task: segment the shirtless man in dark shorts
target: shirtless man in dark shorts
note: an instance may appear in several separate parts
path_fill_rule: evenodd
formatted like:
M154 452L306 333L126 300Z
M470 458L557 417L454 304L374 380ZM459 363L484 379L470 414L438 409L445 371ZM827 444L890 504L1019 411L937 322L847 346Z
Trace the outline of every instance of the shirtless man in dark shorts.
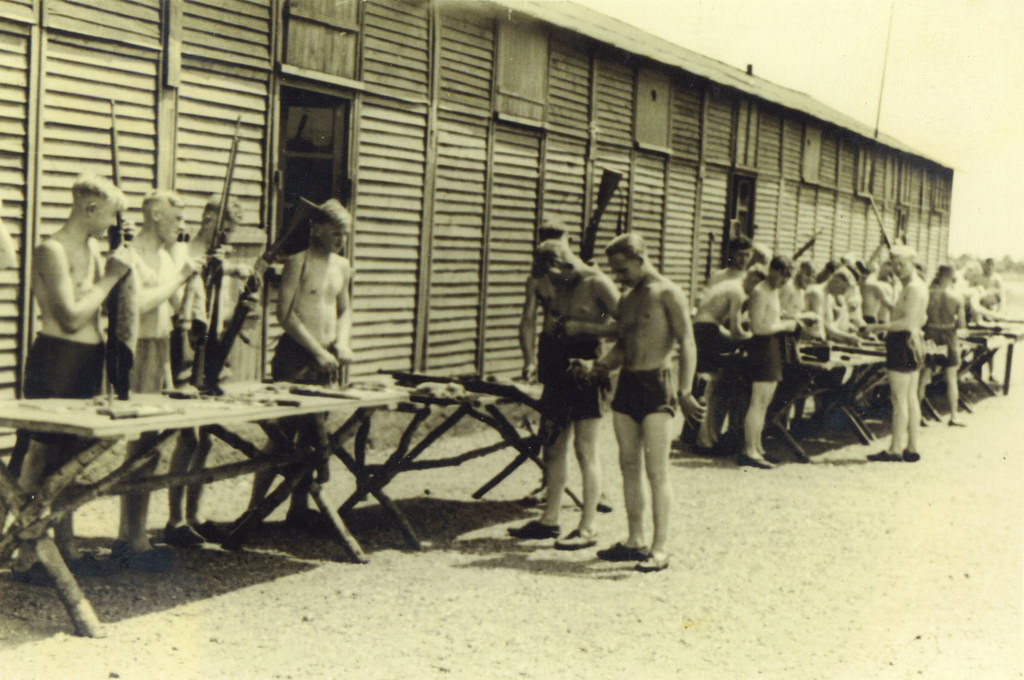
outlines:
M61 229L36 247L33 254L32 292L40 312L40 330L29 350L25 368L24 398L58 397L87 399L99 395L102 390L104 359L103 337L100 328L100 309L114 285L131 269L132 256L125 245L110 253L104 266L96 239L105 237L108 227L115 223L117 213L125 208L124 194L114 185L103 177L83 174L73 184L71 213ZM20 474L20 484L27 493L37 489L43 476L54 471L84 447L84 442L71 435L33 433ZM71 544L71 518L57 526L57 543L66 559L79 555ZM21 556L19 566L29 566L32 556Z
M783 373L785 341L784 334L796 332L798 325L798 320L782 320L779 291L792 274L792 264L788 257L776 256L770 262L768 277L754 288L750 296L749 308L751 330L754 336L747 342L748 354L747 371L752 382L751 397L744 422L744 448L737 460L739 464L768 469L773 466L764 457L762 438L764 422L767 410Z
M511 536L526 539L558 538L560 504L566 481L569 438L573 435L575 452L581 468L583 487L583 506L579 526L554 545L560 549L581 549L596 545L595 519L601 491L600 470L596 441L601 414L601 387L594 380L586 363L597 358L601 339L615 333L614 313L618 304L618 292L610 279L596 268L587 265L570 250L565 239L554 239L541 242L535 252L533 269L536 297L544 311L543 331L540 336L536 362L537 374L544 387L541 403L546 423L545 461L547 494L545 509L542 518L509 530ZM532 358L532 336L526 334L523 351L529 368Z
M944 371L950 412L949 426L964 426L958 418L959 391L958 386L958 371L961 360L957 330L966 327L965 303L963 297L953 289L953 267L945 264L938 267L934 283L930 290L923 337L946 349L943 355L928 359L922 375L919 396L923 399L924 389L930 381L934 371Z
M867 456L870 461L898 461L915 462L921 458L918 449L918 433L920 421L920 402L918 398L918 382L924 359L924 346L922 328L926 320L928 292L914 265L915 251L908 245L897 245L891 250L893 268L903 287L892 312L891 320L886 323L868 324L866 332L884 331L886 335L886 365L893 409L891 442L887 450Z
M731 362L735 361L734 353L738 346L738 342L751 337L749 332L742 325L744 303L755 286L766 277L762 266L750 268L742 280L730 279L720 282L707 290L694 318L693 331L697 348L697 372L708 374L708 381L704 391L705 413L698 432L696 444L697 452L704 455L714 455L732 392L731 385L723 381L723 377Z
M612 274L627 291L619 301L617 342L597 363L598 370L621 369L612 405L628 522L628 535L625 541L597 553L599 558L612 561L636 561L637 571L661 571L669 566L668 540L672 496L667 474L672 419L680 406L686 416L701 417L702 408L691 393L698 358L685 294L675 283L658 273L647 257L643 241L636 233L627 233L614 238L605 251ZM645 468L650 490L653 519L653 540L648 551L644 538L644 504L643 475ZM673 350L680 345L679 383L683 388L677 389L670 365Z
M277 317L283 329L271 365L272 379L297 383L327 385L339 383L342 365L354 360L350 344L352 326L350 288L353 272L348 260L341 255L352 217L336 199L331 199L318 207L310 219L309 248L291 256L284 262L277 307ZM298 437L301 445L317 450L326 444L325 415L286 418L282 423L287 434ZM293 493L286 521L302 528L314 528L322 523L322 518L308 507L309 488L313 480L309 477L301 482ZM256 475L249 509L257 507L264 497L276 473L270 472Z

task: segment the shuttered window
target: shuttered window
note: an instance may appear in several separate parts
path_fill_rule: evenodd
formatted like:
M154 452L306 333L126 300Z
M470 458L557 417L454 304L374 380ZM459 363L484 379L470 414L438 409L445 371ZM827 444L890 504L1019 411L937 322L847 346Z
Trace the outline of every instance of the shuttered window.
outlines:
M540 24L528 23L518 19L514 22L500 18L498 25L498 99L496 104L498 112L528 121L543 121L548 79L548 40L546 30Z
M359 8L362 3L358 0L289 0L285 5L287 13L284 58L286 63L302 68L348 78L356 78L359 15Z
M670 103L671 84L668 74L662 71L646 68L637 72L635 133L637 145L643 148L668 152L670 144L669 128L670 118Z
M809 122L805 124L804 131L801 177L805 182L818 183L822 157L822 131L820 126Z

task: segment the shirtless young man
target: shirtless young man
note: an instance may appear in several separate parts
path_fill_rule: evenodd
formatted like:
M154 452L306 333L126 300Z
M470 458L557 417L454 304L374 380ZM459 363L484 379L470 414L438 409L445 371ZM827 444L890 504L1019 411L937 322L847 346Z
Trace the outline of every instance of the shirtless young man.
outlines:
M866 324L881 323L888 321L895 301L895 288L892 281L892 267L890 261L884 261L879 267L877 271L870 271L861 284L863 318Z
M801 260L796 266L795 272L779 291L780 307L782 318L787 319L798 319L807 314L806 292L809 287L815 283L815 273L813 265L808 260Z
M748 371L752 381L751 398L744 422L744 448L737 460L739 464L768 469L773 466L764 457L762 435L766 413L779 382L782 378L784 363L784 339L782 334L796 332L798 325L798 320L782 320L779 291L792 273L792 264L786 256L775 256L770 263L768 277L753 289L749 302L750 324L753 337L748 342Z
M854 275L845 267L840 267L825 281L808 287L805 296L806 308L822 321L815 326L819 339L837 341L857 346L860 341L859 336L844 322L845 318L843 308L846 303L846 296L850 288L857 287Z
M597 553L600 559L612 561L637 561L636 568L641 571L658 571L669 567L667 547L672 496L667 474L671 420L680 404L685 415L699 417L703 409L690 392L696 370L696 349L685 294L678 286L657 272L646 255L643 239L635 233L627 233L614 238L605 250L611 273L628 290L619 301L617 341L596 363L597 370L612 370L621 367L616 393L612 403L615 430L620 452L620 464L628 523L628 535L625 540ZM644 538L644 520L645 508L643 478L645 468L650 490L653 519L653 540L648 551ZM679 384L683 387L677 390L670 365L672 351L678 343L680 347Z
M353 271L349 261L341 255L353 218L338 200L332 198L317 207L310 218L309 248L286 258L282 273L277 308L277 318L284 332L280 337L271 364L273 380L318 385L339 384L342 366L354 360L351 348L352 313L350 295ZM326 444L325 415L289 417L282 422L286 433L299 439L298 444L320 453ZM313 481L311 474L294 489L286 519L288 523L305 528L315 528L323 519L308 507L309 489ZM276 473L270 472L255 475L249 509L254 509L263 499Z
M963 297L953 289L953 269L951 265L939 265L933 285L929 291L924 338L946 348L946 354L933 360L929 358L922 374L919 397L924 398L924 389L931 380L933 367L943 371L946 384L950 413L949 426L964 426L958 418L959 395L958 382L958 371L961 360L957 330L966 327L965 303Z
M100 312L103 303L116 283L131 270L132 255L124 245L110 253L104 266L96 239L105 237L108 227L116 223L116 214L125 207L124 194L109 181L95 175L84 175L77 178L72 188L71 214L58 231L34 248L31 290L40 311L40 331L29 349L24 374L24 396L28 398L58 397L86 399L99 395L102 390L104 359L103 337L100 330ZM55 470L84 447L84 442L68 435L32 434L20 475L20 484L27 493L37 489L43 476ZM66 559L79 555L70 544L71 525L70 518L57 527L56 539Z
M706 292L694 318L693 330L697 351L697 372L708 374L708 381L704 392L705 412L697 435L696 450L701 455L713 455L718 442L733 387L722 380L730 362L735 361L734 353L738 342L750 338L750 333L743 328L743 306L753 288L765 278L764 269L759 266L748 269L742 280L731 279L718 283Z
M537 374L544 387L541 403L545 416L545 460L547 496L544 513L540 519L509 530L511 536L526 539L558 538L559 532L559 512L566 481L569 438L573 437L575 453L581 469L583 485L583 506L579 526L554 545L560 549L582 549L596 545L597 535L594 525L601 491L597 436L601 414L601 386L589 376L584 363L597 358L601 339L615 334L614 316L618 303L618 292L610 279L596 268L587 265L571 251L565 239L541 241L534 254L533 273L536 280L536 297L545 313L536 356ZM533 357L533 333L529 330L521 336L528 374Z
M743 278L744 273L754 254L753 242L745 236L739 236L731 239L729 243L729 260L726 267L711 273L707 282L705 290L709 290L719 282L730 279L739 280Z
M225 536L212 522L200 520L200 507L204 484L194 484L187 487L168 487L169 514L163 537L168 544L180 547L193 547L205 542L220 542ZM199 341L198 334L207 332L207 297L202 277L194 277L188 282L178 303L174 321L178 337L181 366L177 367L174 377L175 387L187 382L190 378L193 358L190 344ZM181 430L170 460L169 473L195 472L203 469L212 443L208 432L193 427ZM210 250L220 206L220 196L210 195L205 204L198 231L186 242L178 241L171 250L176 262L182 263L189 258L205 256ZM248 264L227 261L222 254L216 254L210 260L222 267L225 277L246 278L253 272ZM242 211L237 199L229 199L222 226L224 234L230 234L241 221ZM231 297L222 284L218 304L230 304ZM228 323L225 315L231 313L231 308L221 308L220 323Z
M914 462L920 459L918 448L918 432L920 421L920 403L918 399L918 382L924 359L924 348L922 328L926 320L928 292L914 265L915 251L908 245L898 245L892 248L892 262L895 273L903 285L889 322L867 325L867 332L886 331L886 363L893 412L891 441L887 450L867 456L870 461L899 461Z
M172 386L170 351L172 304L171 299L202 267L203 257L189 258L178 266L174 261L170 251L183 227L183 203L174 191L156 190L144 197L142 205L143 222L141 230L132 242L135 275L138 283L139 333L130 380L131 391L137 393L157 393ZM114 552L129 553L144 553L152 549L146 530L149 501L149 493L122 495L119 533ZM142 472L151 472L158 462L155 458ZM129 444L129 453L135 452L134 444Z

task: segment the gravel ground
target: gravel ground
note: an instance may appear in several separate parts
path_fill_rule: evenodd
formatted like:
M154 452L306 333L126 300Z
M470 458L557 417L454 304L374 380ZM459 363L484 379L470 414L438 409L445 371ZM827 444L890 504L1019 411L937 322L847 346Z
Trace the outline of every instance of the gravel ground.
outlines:
M428 546L421 553L406 550L401 537L374 502L356 508L350 526L370 555L370 565L347 564L343 551L326 537L287 531L276 513L244 551L176 550L170 573L119 572L80 579L107 631L106 639L75 638L57 597L48 589L13 583L0 573L0 677L12 680L35 678L588 678L1024 678L1022 596L1022 516L1024 370L1009 397L983 399L962 429L933 425L923 431L922 462L915 464L866 464L864 456L881 448L862 446L845 433L825 432L811 442L812 464L784 464L771 472L742 468L676 451L670 472L675 491L671 569L649 576L596 560L593 551L566 553L553 550L550 542L515 542L505 530L539 514L515 503L539 481L536 469L524 467L479 502L469 494L510 460L510 453L495 454L454 468L405 474L388 487ZM602 547L624 537L625 522L611 427L602 436L606 476L614 511L598 519ZM116 533L117 500L102 498L75 517L86 548L105 549ZM227 522L247 501L248 483L241 479L218 482L207 491L205 507L211 519ZM437 452L455 452L494 438L468 429L442 441ZM326 492L336 506L348 494L348 476L338 468ZM166 495L155 494L150 521L155 538L166 519ZM576 510L565 505L562 530L574 528ZM381 449L392 434L385 426L373 434Z

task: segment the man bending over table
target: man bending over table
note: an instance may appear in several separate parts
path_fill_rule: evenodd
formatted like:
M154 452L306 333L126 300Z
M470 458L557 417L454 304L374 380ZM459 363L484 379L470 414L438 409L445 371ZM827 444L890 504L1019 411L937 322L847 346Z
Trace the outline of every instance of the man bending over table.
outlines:
M351 223L351 216L338 200L332 198L316 208L309 220L310 232L308 248L287 258L282 273L276 314L284 333L280 338L271 364L272 378L277 381L319 385L339 384L342 365L350 363L354 357L350 346L352 320L350 295L353 271L348 260L341 255ZM326 415L288 417L281 422L282 428L292 440L316 453L322 453L326 444ZM313 480L310 474L294 490L286 519L287 523L304 528L315 528L322 525L322 516L308 507L309 490ZM276 473L264 472L255 475L249 509L255 509L263 499Z
M610 279L598 269L590 266L572 252L565 239L550 239L540 243L535 252L533 267L535 297L543 307L543 331L540 335L536 361L538 377L544 386L541 402L544 420L544 454L547 497L542 518L509 530L510 535L524 539L558 539L561 498L566 484L569 437L573 436L575 453L581 468L583 487L583 509L578 527L556 543L555 548L569 550L588 548L596 544L595 520L601 491L597 436L601 415L601 388L586 363L597 358L601 339L615 333L614 315L618 302L618 293ZM533 356L532 331L527 330L522 337L528 366Z
M104 347L99 323L102 304L114 286L131 268L131 254L124 245L110 253L104 265L95 239L104 237L109 226L115 225L117 213L125 207L125 197L113 183L99 176L84 175L77 178L72 188L71 214L58 231L34 248L31 290L39 309L40 331L29 349L24 374L24 397L29 398L90 398L102 394ZM52 473L84 448L84 442L72 435L33 433L20 474L20 483L24 491L31 492L38 488L43 476ZM69 516L56 529L57 543L66 560L78 557L79 553L71 544L71 521ZM18 568L29 567L34 556L21 554Z
M866 331L886 331L886 365L893 411L891 440L887 450L867 456L870 461L898 461L915 462L921 458L918 449L918 433L920 421L920 402L918 398L918 382L924 359L924 345L922 329L925 323L928 298L927 288L914 266L915 251L911 246L901 244L893 247L891 253L892 266L903 286L888 323L868 324Z
M601 559L612 561L636 561L635 569L643 572L659 571L669 567L668 539L672 496L668 478L668 464L672 419L680 405L685 415L699 417L703 409L690 392L698 360L685 293L674 283L658 273L647 257L643 240L636 233L627 233L614 238L605 251L612 274L628 290L619 301L617 341L596 363L597 371L622 368L612 405L615 430L620 452L620 464L628 523L628 535L626 540L596 554ZM645 469L650 490L653 520L653 540L648 551L644 538L645 499L642 478ZM683 388L677 389L669 363L675 344L680 345L679 382Z

